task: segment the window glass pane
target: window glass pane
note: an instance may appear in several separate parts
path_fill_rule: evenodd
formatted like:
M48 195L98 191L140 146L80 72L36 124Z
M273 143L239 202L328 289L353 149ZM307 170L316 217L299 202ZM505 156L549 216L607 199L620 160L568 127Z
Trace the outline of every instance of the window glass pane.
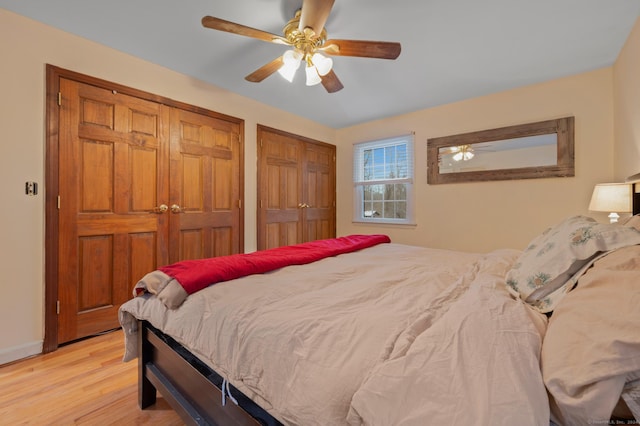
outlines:
M363 181L372 180L404 179L408 177L408 168L407 144L394 144L396 145L384 147L364 149L360 151L362 158L360 164L361 169L357 174L361 177Z
M372 191L370 186L369 185L365 185L363 188L363 197L364 201L367 201L372 200Z
M384 204L384 208L383 217L386 218L394 218L395 216L395 204L392 202L385 202Z
M373 216L371 217L380 217L382 216L383 208L383 203L382 201L372 202L372 207L371 209L373 213Z
M395 161L395 146L385 147L385 179L392 179L397 177L395 170L396 166Z
M373 157L372 159L373 154L371 149L367 149L363 151L363 159L362 164L364 169L363 172L363 180L370 180L374 177L372 177Z
M372 172L373 174L372 167L368 165L364 167L363 174L363 180L371 180L373 179Z
M385 185L384 194L384 199L387 200L394 200L395 198L395 185L393 184L387 184Z
M371 186L372 190L372 200L383 200L384 198L384 185L373 185Z
M363 215L365 218L369 217L375 217L379 216L379 214L373 210L373 203L369 202L365 202L364 205L363 211Z
M407 184L402 183L398 184L389 183L391 184L363 185L363 216L371 218L378 217L400 219L406 218Z
M377 148L375 151L374 157L375 169L374 176L376 180L381 180L386 178L385 167L386 169L385 148Z
M383 163L381 164L376 164L373 169L373 179L377 180L381 180L384 179L384 165Z
M407 196L406 185L404 184L395 184L395 200L401 200L405 201L407 200Z
M397 162L397 178L407 178L407 146L405 144L396 146Z
M375 149L374 150L373 157L375 166L376 165L380 165L384 164L384 148L377 148Z

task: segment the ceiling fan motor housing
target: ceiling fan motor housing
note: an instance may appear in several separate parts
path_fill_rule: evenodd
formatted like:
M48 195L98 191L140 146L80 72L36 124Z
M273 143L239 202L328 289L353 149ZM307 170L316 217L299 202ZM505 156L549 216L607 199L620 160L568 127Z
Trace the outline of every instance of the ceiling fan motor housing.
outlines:
M306 28L300 32L299 26L301 10L298 10L293 18L287 23L283 29L284 36L295 50L296 50L303 54L306 62L308 63L313 55L319 48L323 46L327 38L326 30L323 28L320 34L318 35L310 28Z

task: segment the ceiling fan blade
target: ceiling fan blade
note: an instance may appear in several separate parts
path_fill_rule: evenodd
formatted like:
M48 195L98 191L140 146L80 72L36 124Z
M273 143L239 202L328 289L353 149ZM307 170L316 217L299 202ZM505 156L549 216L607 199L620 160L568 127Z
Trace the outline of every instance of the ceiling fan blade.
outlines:
M252 82L260 82L262 81L277 71L283 64L283 57L281 56L264 65L252 73L245 77L246 80Z
M385 59L396 59L399 55L401 51L401 47L400 43L394 42L375 41L355 40L348 40L332 39L326 41L321 50L329 55L342 56L349 56Z
M340 90L344 87L333 70L330 70L325 76L321 76L321 80L322 84L328 93L332 93L336 92Z
M312 29L316 35L320 35L333 6L335 0L303 0L302 5L299 24L299 29L301 32L308 27Z
M207 28L231 33L249 37L269 42L288 45L289 43L284 37L264 31L260 30L222 19L210 16L206 16L202 18L202 25Z

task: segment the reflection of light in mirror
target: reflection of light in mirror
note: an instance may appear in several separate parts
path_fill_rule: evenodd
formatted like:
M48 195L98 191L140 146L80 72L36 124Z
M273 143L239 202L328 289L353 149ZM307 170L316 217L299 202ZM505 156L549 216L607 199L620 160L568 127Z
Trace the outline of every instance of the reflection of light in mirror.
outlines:
M450 173L474 171L524 168L529 167L552 166L557 164L557 134L540 135L509 139L449 147L439 148L439 163L440 173Z
M464 145L460 146L452 147L452 152L454 153L452 157L454 161L468 161L474 158L473 148L469 145Z

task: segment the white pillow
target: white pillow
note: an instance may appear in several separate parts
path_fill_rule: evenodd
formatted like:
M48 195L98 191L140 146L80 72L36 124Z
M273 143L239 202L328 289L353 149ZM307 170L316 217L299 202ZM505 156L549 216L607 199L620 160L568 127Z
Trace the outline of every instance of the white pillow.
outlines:
M512 293L543 313L552 311L565 294L573 288L578 277L600 256L612 250L631 245L640 244L640 231L632 227L615 224L600 224L591 218L583 216L573 216L550 228L531 241L514 266L507 274L506 279L509 289Z

